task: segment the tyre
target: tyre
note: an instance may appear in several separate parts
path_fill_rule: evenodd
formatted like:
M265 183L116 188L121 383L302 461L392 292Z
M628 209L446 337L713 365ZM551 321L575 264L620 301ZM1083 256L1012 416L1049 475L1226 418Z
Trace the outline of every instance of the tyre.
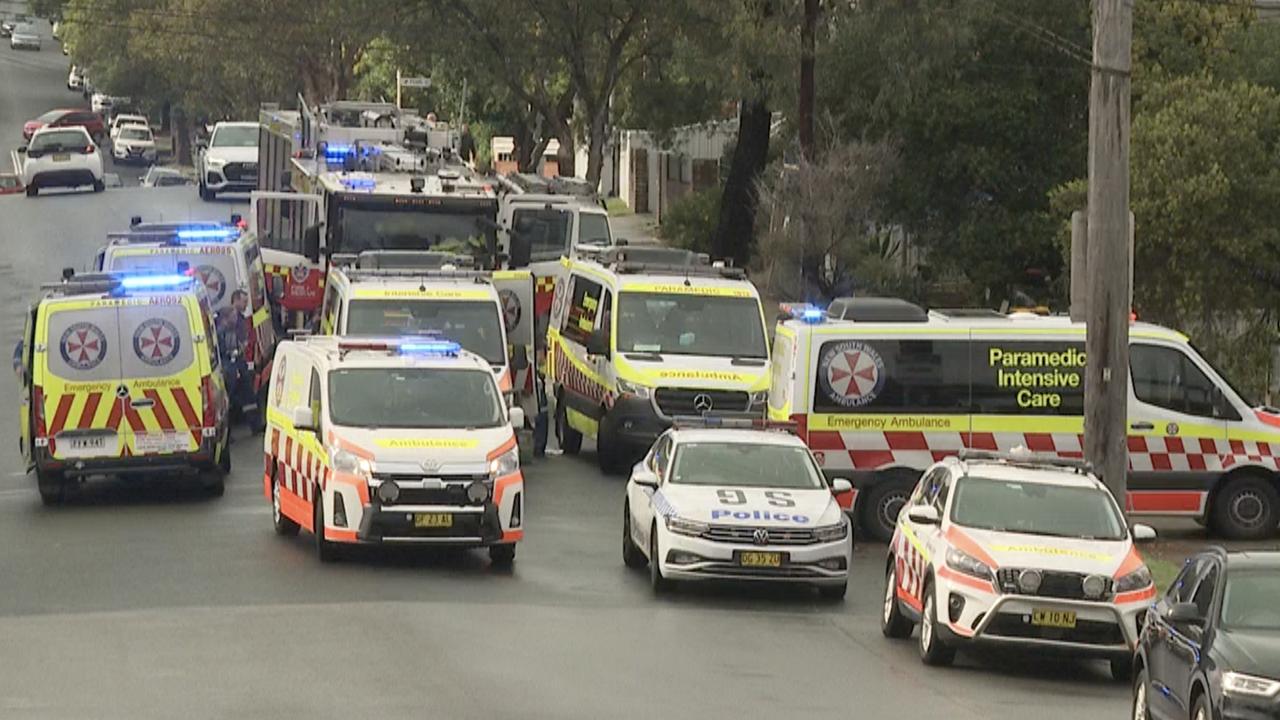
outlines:
M1135 679L1133 689L1133 700L1131 708L1131 718L1134 720L1150 720L1151 716L1149 707L1148 690L1148 678L1146 669L1139 671Z
M229 444L229 429L227 432L228 436L227 441L222 444L219 454L218 467L219 471L225 475L231 474L231 461Z
M887 638L901 639L909 637L914 625L901 611L897 598L896 562L891 561L886 575L885 586L885 594L881 617L881 624L882 634Z
M1269 479L1255 475L1238 475L1228 480L1225 486L1217 492L1212 504L1212 526L1217 533L1230 539L1262 539L1270 536L1280 520L1279 512L1280 496Z
M514 561L516 552L516 544L502 544L490 546L488 550L492 567L507 568L511 567Z
M821 598L831 602L838 602L843 601L847 593L847 580L837 585L824 585L818 586L818 591Z
M657 525L656 527L656 522L651 531L649 561L651 585L655 594L661 594L668 591L671 586L671 582L664 577L661 568L659 550Z
M597 440L597 460L599 469L606 474L612 475L619 474L625 466L626 454L624 445L620 442L613 424L604 415L599 422Z
M1133 675L1134 663L1132 655L1124 657L1119 657L1111 659L1109 664L1111 674L1114 680L1127 683L1132 679Z
M105 191L106 186L104 180L95 180L93 183L93 192L97 193Z
M277 535L289 537L296 536L301 527L295 522L283 514L281 504L280 485L273 472L272 485L272 509L274 529Z
M315 486L312 490L313 494L313 530L317 557L323 563L329 563L337 560L337 549L334 544L325 538L325 533L323 509L323 496L319 487Z
M898 513L906 503L914 487L914 482L900 476L883 476L880 482L870 489L866 503L861 508L860 524L876 540L887 543L892 537L897 521Z
M1192 716L1193 720L1213 720L1214 716L1207 693L1202 692L1197 696L1193 706L1194 710Z
M565 402L562 394L557 400L555 415L555 428L560 449L567 455L577 455L580 451L583 438L582 433L569 426Z
M38 194L38 187L33 184L29 185L25 188L26 195L29 197L36 197Z
M216 197L216 193L210 190L201 182L198 187L198 194L200 198L205 201L213 201Z
M64 477L60 475L37 470L37 478L38 488L42 502L46 506L55 506L60 505L66 500L66 482Z
M624 503L624 514L622 548L622 554L625 566L634 569L643 568L647 561L643 553L633 540L631 530L631 515L628 501Z
M955 649L947 646L940 636L937 619L935 594L930 584L926 584L924 594L924 601L919 639L919 653L923 663L932 666L948 666L953 662L955 655Z

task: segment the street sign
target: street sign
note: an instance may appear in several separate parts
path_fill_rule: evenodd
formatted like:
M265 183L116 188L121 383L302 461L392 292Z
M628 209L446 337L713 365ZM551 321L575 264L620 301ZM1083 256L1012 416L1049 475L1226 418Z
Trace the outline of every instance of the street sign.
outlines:
M402 87L413 88L429 88L431 85L431 77L400 77L400 84Z

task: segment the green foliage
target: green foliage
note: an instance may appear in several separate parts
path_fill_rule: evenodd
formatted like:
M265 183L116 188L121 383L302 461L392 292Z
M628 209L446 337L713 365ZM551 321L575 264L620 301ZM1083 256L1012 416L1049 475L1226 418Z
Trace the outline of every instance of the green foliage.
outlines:
M659 237L670 245L700 252L710 252L711 236L715 229L720 209L720 203L723 187L717 184L700 190L692 192L675 203L669 211L665 213L659 228Z

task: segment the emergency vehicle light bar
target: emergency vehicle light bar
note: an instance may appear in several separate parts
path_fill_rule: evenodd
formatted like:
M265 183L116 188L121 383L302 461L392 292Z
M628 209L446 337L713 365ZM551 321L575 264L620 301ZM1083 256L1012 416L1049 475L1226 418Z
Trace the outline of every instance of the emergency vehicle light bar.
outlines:
M794 319L800 320L808 324L818 324L823 322L826 318L826 311L814 305L806 303L780 303L779 307L782 314Z
M712 415L702 416L673 416L673 428L738 429L777 430L792 432L798 431L798 423L791 421L778 421L756 418L727 417Z
M372 340L339 340L338 345L339 351L343 353L354 351L397 352L402 354L446 356L457 356L462 350L461 345L453 341L424 338L404 338L402 339Z
M154 275L139 275L120 278L119 285L128 290L147 289L185 285L192 283L192 276L188 275L165 274L163 275L158 274Z
M1071 469L1082 474L1090 474L1094 471L1092 464L1082 459L1064 458L1053 455L1032 452L1024 447L1019 446L1007 452L972 449L961 449L957 456L961 461L980 460L990 461L1026 467L1043 467L1047 466Z

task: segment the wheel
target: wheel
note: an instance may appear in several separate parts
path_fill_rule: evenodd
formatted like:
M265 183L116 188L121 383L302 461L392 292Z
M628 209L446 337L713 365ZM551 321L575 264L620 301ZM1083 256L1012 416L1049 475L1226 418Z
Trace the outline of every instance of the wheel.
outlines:
M198 194L200 198L205 201L213 201L216 197L216 193L210 190L201 182L198 187Z
M516 552L516 546L513 542L512 544L491 545L488 550L492 567L505 568L510 568L514 561Z
M923 663L932 666L948 666L954 661L955 649L947 646L939 635L936 614L935 594L930 584L926 584L925 588L921 627L919 637L919 653Z
M1112 677L1118 682L1128 682L1132 679L1134 666L1133 656L1119 657L1111 659L1109 664Z
M612 423L605 416L599 421L597 440L597 460L600 470L606 474L618 474L625 466L626 455L624 446L620 443Z
M818 586L819 595L822 599L833 602L843 601L847 593L847 580L837 585L824 585Z
M1150 720L1150 715L1147 692L1148 690L1148 677L1145 668L1138 673L1134 682L1132 710L1131 714L1132 720Z
M633 540L631 530L631 517L629 505L629 500L624 505L624 514L622 548L622 554L625 566L634 569L643 568L647 561L643 553Z
M277 535L289 537L296 536L301 528L298 524L283 514L281 504L280 485L273 473L272 484L272 512L274 529Z
M656 594L662 594L670 589L670 581L663 576L659 559L658 532L656 522L651 531L649 561L651 586Z
M885 594L881 618L881 625L882 633L885 637L900 639L910 637L914 624L901 611L897 598L896 561L891 561L886 575L885 586Z
M913 483L903 478L887 476L869 490L867 502L861 509L861 524L875 540L887 542L892 538L899 512L906 503L913 489Z
M1212 720L1214 716L1207 693L1201 692L1196 698L1193 707L1194 707L1193 720Z
M1216 532L1230 539L1262 539L1268 537L1276 529L1278 521L1277 508L1280 498L1274 486L1266 479L1253 475L1241 475L1233 478L1218 492L1212 503L1212 523Z
M580 451L583 438L582 433L576 430L569 425L567 418L567 412L562 393L557 400L555 415L555 424L558 443L562 451L568 455L577 455Z
M95 180L93 183L93 191L96 193L104 191L106 187L104 180Z
M42 503L46 506L56 506L62 504L66 498L66 482L62 476L37 470L37 483Z
M33 184L29 185L25 188L26 195L29 197L36 197L38 194L38 187Z
M227 441L221 446L219 454L218 467L219 471L225 475L231 474L231 461L229 445L229 428L227 434Z
M313 494L313 528L317 557L323 563L329 563L337 559L337 549L334 544L325 538L325 533L323 509L323 496L319 487L315 486L312 490Z

